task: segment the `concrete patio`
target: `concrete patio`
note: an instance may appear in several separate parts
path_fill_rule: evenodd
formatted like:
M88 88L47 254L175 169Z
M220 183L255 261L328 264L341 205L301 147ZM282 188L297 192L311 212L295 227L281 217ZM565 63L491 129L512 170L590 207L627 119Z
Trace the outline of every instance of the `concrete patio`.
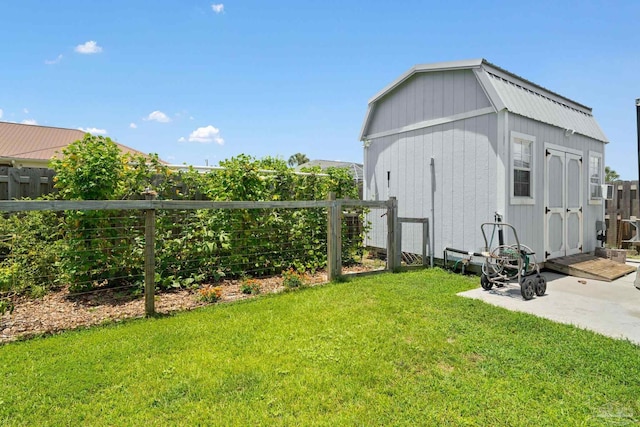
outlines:
M480 287L457 294L461 296L481 300L493 305L516 311L528 313L562 323L569 324L596 332L617 339L626 339L640 346L640 290L634 288L635 272L611 282L586 279L545 271L543 275L547 280L547 293L543 296L526 301L521 297L519 285L514 282L502 288L494 288L488 292ZM635 266L640 264L628 263Z

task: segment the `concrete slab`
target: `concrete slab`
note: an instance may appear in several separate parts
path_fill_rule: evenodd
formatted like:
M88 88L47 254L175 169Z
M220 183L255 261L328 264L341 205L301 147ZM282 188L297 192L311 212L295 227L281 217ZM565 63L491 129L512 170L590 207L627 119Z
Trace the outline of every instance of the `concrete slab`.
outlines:
M488 292L479 288L457 294L461 296L481 300L490 304L508 309L532 314L540 317L590 330L617 339L626 339L640 346L640 290L634 288L635 272L610 282L586 279L544 271L543 275L547 280L547 293L541 297L536 297L528 301L522 299L519 285L515 282L502 288L494 288Z

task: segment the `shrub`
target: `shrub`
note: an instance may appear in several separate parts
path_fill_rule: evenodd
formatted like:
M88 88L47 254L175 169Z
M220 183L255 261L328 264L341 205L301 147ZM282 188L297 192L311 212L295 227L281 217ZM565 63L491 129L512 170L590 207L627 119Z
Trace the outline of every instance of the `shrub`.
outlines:
M13 302L8 298L0 298L0 316L4 315L6 312L13 313L14 307L15 309Z
M19 264L15 262L3 262L0 266L0 292L9 292L15 290L16 286L15 280L19 269Z
M32 295L37 296L59 285L60 253L64 246L61 233L61 219L56 213L43 211L29 211L0 217L0 292Z
M207 285L201 288L200 288L198 292L200 300L206 302L210 303L214 303L218 301L222 296L222 287L215 287L211 285Z
M156 248L156 267L162 276L158 283L161 288L189 287L204 282L217 280L227 275L223 269L221 258L229 253L229 236L219 218L225 213L206 210L196 210L194 211L158 211L157 215Z
M344 169L330 169L323 172L329 176L298 175L281 159L270 157L259 159L242 155L220 162L225 169L201 174L192 168L185 172L172 172L153 155L123 155L116 144L108 138L87 134L82 140L74 142L62 151L63 157L52 161L59 198L67 199L139 199L142 190L149 188L157 192L159 199L205 199L217 201L258 201L325 200L329 192L335 192L337 198L357 198L357 189L350 174ZM156 267L159 274L157 281L159 288L194 287L199 283L216 281L222 276L237 277L247 273L264 276L279 274L288 268L314 272L326 265L326 209L251 209L176 211L160 210L156 212ZM142 284L144 238L142 230L143 220L139 212L119 211L76 211L66 213L61 223L58 237L62 237L55 264L59 270L60 281L70 285L71 290L86 290L105 285ZM362 251L363 235L351 233L342 240L344 263L353 262ZM320 168L308 170L319 174ZM265 168L276 173L264 173Z
M116 192L122 177L123 164L120 150L117 145L108 138L101 136L95 136L87 133L82 140L75 141L62 150L62 157L52 159L51 166L56 172L54 179L55 185L63 199L77 200L105 200L112 199Z
M242 282L240 286L240 289L243 294L259 294L261 291L260 285L258 281L254 279L247 278L243 278Z
M305 286L307 282L307 277L302 273L297 272L292 269L283 272L282 275L283 281L282 283L285 288L289 289L293 289L300 288Z
M87 290L100 285L116 285L124 283L142 284L143 256L142 219L138 212L122 211L73 211L65 214L63 231L64 241L60 253L60 280L69 284L72 291ZM62 157L51 160L51 167L56 171L55 182L59 197L69 200L102 200L140 198L140 192L148 187L162 194L167 194L172 185L170 170L160 163L156 155L147 156L123 154L118 146L108 138L86 134L83 139L74 142L62 150Z

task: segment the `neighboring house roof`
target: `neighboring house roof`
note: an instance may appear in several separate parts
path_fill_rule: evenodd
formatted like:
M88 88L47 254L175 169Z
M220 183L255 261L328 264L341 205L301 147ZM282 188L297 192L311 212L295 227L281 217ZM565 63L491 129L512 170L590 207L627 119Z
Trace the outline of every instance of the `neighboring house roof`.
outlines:
M80 130L34 125L0 122L0 158L7 158L23 160L43 161L44 162L49 160L74 141L83 139L85 132ZM120 148L123 153L139 154L146 156L144 153L116 142L116 145Z
M414 66L369 100L369 105L360 136L361 140L366 138L368 125L377 101L384 97L416 73L457 70L472 69L496 111L506 110L513 113L565 129L569 129L581 134L606 143L608 140L593 117L591 108L556 93L488 62L484 59L469 60L426 64Z
M294 169L299 170L302 168L314 167L319 166L323 170L331 167L336 168L343 168L348 169L355 180L363 180L363 165L358 163L337 161L323 160L312 160L298 166Z

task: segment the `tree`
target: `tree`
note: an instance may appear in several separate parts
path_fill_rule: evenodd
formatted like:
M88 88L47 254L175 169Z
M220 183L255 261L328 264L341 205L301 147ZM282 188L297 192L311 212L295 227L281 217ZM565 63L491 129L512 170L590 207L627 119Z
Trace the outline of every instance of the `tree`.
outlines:
M294 167L308 162L309 160L307 156L305 154L301 153L297 153L289 157L288 164L290 167Z
M123 171L123 164L120 149L111 139L101 136L96 136L86 133L83 139L75 141L62 150L62 157L52 159L51 166L56 172L54 179L55 185L62 199L73 200L105 200L114 199Z
M605 166L605 182L613 182L619 180L620 177L618 173L610 167L609 166Z

